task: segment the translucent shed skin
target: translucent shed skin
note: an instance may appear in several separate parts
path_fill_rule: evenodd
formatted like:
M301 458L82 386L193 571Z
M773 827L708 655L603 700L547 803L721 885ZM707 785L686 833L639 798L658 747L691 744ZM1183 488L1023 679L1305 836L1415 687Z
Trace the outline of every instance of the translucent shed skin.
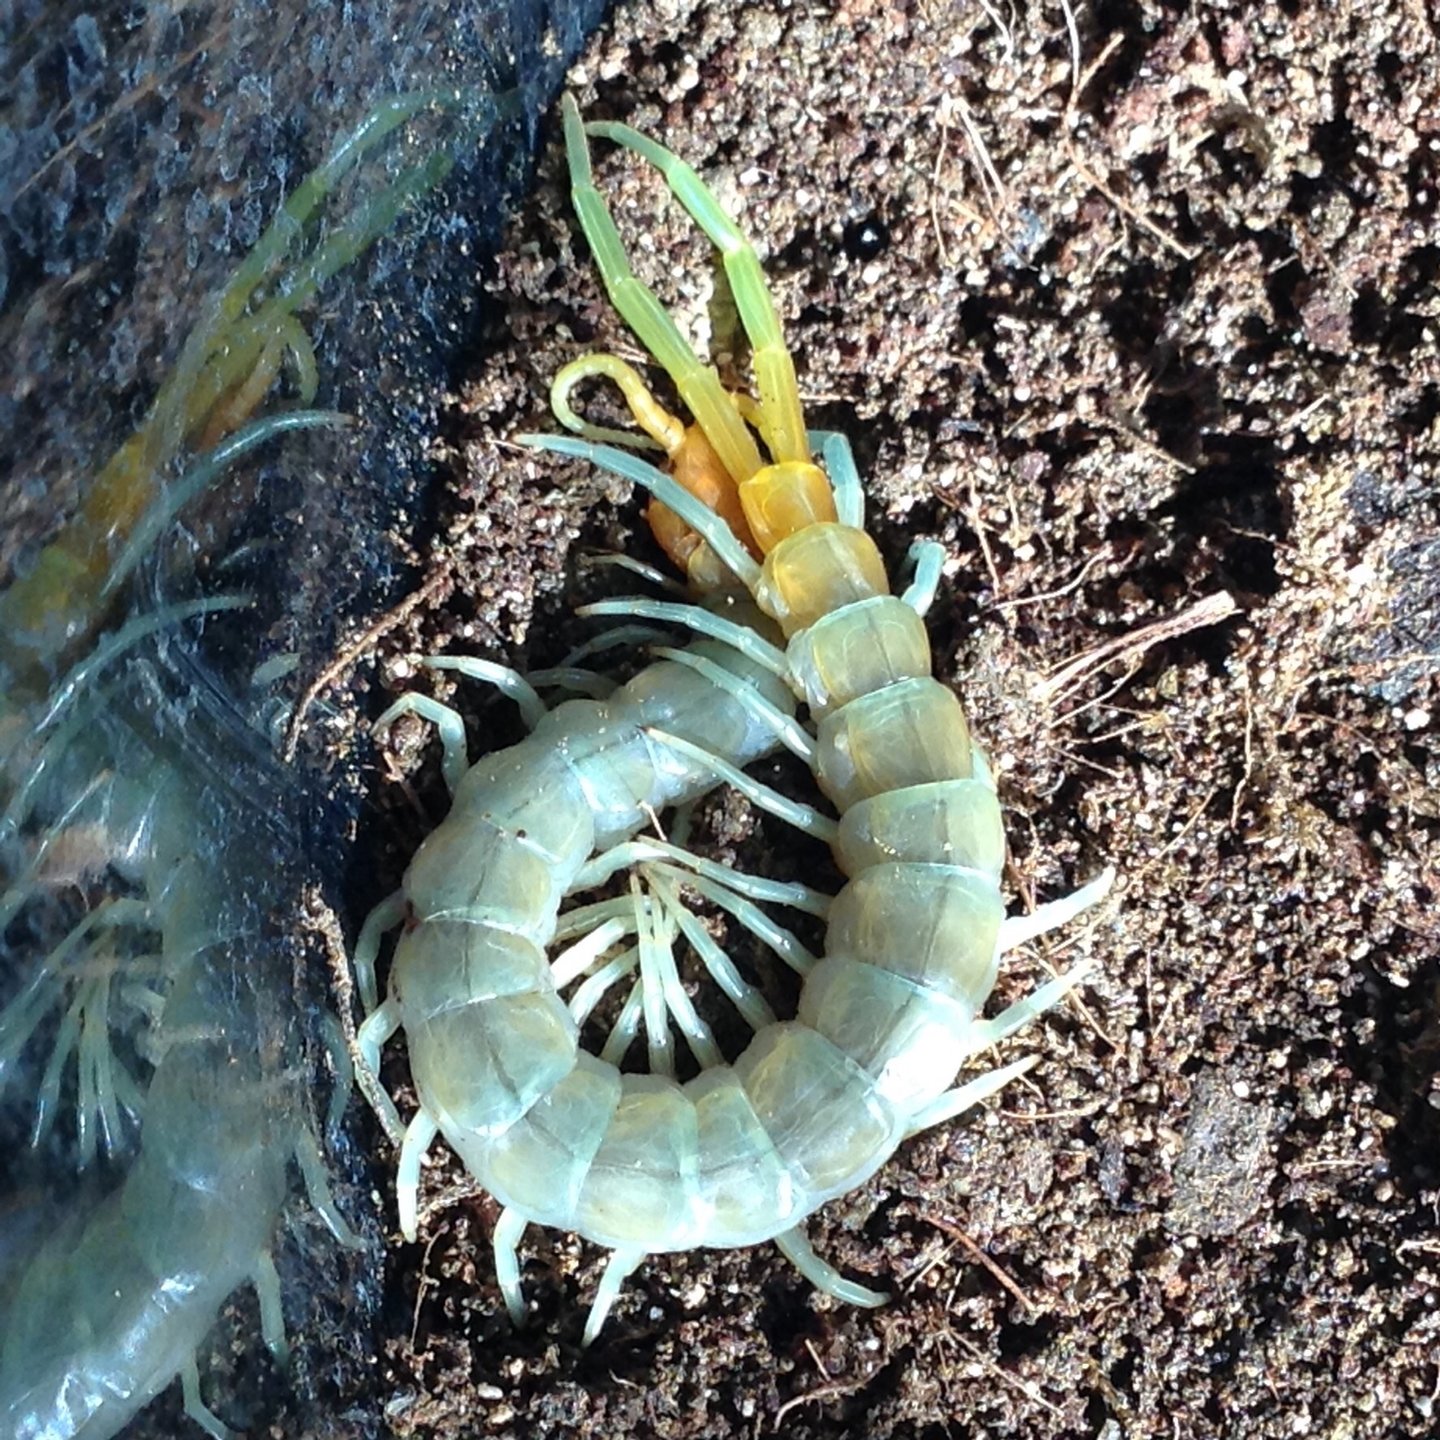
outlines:
M52 1142L58 1112L74 1098L75 1159L83 1170L100 1156L130 1163L104 1193L81 1185L77 1202L28 1201L47 1210L31 1244L0 1256L0 1435L7 1440L107 1440L179 1377L188 1417L217 1440L233 1433L202 1399L196 1359L227 1297L246 1282L256 1286L265 1342L282 1365L288 1353L272 1252L297 1161L314 1206L344 1243L359 1244L330 1199L312 1121L307 1070L294 1052L295 1019L275 1014L274 938L262 934L262 911L281 905L271 797L253 798L265 758L230 751L201 690L167 693L157 679L171 673L150 647L185 644L179 632L202 615L246 607L245 597L219 595L124 616L125 589L180 511L243 454L288 431L345 423L334 413L294 408L251 420L286 367L307 406L319 383L314 354L299 316L331 276L362 254L405 205L443 177L452 160L437 151L378 187L316 237L314 222L338 182L416 115L469 102L456 92L388 98L294 188L267 231L201 313L144 421L90 480L75 512L0 596L0 949L23 979L0 1007L0 1097L34 1106L33 1149ZM7 931L52 906L66 849L85 852L83 890L122 890L98 903L48 953L19 955L4 945Z
M0 1423L14 1440L100 1440L114 1434L180 1376L189 1417L216 1438L232 1433L202 1400L195 1353L229 1294L248 1282L257 1287L265 1342L282 1363L288 1355L279 1288L271 1255L277 1222L290 1190L288 1166L295 1155L312 1184L312 1198L339 1236L352 1237L329 1197L314 1140L302 1121L278 1104L261 1063L260 1033L246 999L226 992L233 963L198 953L166 1001L166 1022L178 1035L145 1095L143 1144L122 1185L92 1208L67 1216L35 1252L8 1297L6 1333L0 1348Z
M843 1299L872 1305L885 1298L840 1277L805 1242L803 1218L872 1175L907 1136L964 1110L1027 1066L1023 1061L952 1089L963 1062L1054 1004L1079 977L1051 983L992 1021L979 1019L1005 947L1065 922L1104 893L1109 876L1029 917L1007 922L999 886L1005 848L994 784L955 695L935 678L922 615L939 581L939 551L918 546L916 582L897 597L863 521L861 487L843 437L806 435L794 372L756 254L693 171L661 146L621 124L583 124L568 98L564 114L575 206L612 300L669 375L696 420L689 428L664 413L631 369L611 356L584 357L556 382L556 414L585 437L523 436L535 448L585 458L650 490L655 532L708 598L704 607L632 599L590 608L688 625L710 637L647 668L607 699L569 701L548 713L520 678L479 662L442 662L504 684L538 722L530 739L469 766L460 718L426 697L406 696L383 720L410 709L440 724L454 806L413 859L402 888L367 921L356 956L361 992L372 1008L360 1034L369 1090L392 1124L397 1118L377 1079L381 1045L403 1028L421 1108L404 1133L398 1186L403 1230L414 1236L420 1159L438 1131L505 1208L495 1234L498 1278L514 1316L523 1315L515 1243L529 1221L572 1230L614 1251L584 1331L596 1336L622 1281L648 1253L776 1241L810 1279ZM614 140L651 161L719 250L751 347L759 400L727 392L630 267L590 167L586 132ZM692 800L721 780L831 844L848 882L838 895L790 898L828 921L819 960L769 933L750 900L774 897L756 877L713 873L686 852L631 838L663 809ZM780 1021L732 978L730 992L757 1030L734 1064L726 1064L679 982L668 944L677 927L701 949L670 885L690 868L690 884L729 910L805 976L796 1016ZM578 1020L589 1004L561 998L560 984L597 963L616 939L636 934L652 1074L622 1073L617 1063L629 1040L623 1017L600 1057L580 1047ZM567 404L570 384L592 374L618 382L639 424L672 461L671 475L599 440L618 436L585 424ZM807 761L839 821L785 799L741 773L743 766L784 743ZM652 889L563 915L564 900L637 861ZM381 931L403 922L384 1002L378 1003L373 969ZM701 1073L679 1084L668 1052L670 1016L694 1049ZM724 955L706 960L718 980L733 974ZM812 442L822 447L829 475L811 460ZM550 959L557 933L574 943Z
M68 1207L47 1204L46 1224L0 1274L0 1435L25 1440L107 1440L179 1377L187 1414L218 1440L231 1432L202 1399L196 1357L226 1297L247 1282L258 1292L264 1339L279 1362L288 1355L272 1249L297 1160L315 1206L342 1240L356 1242L329 1196L291 1026L274 1013L276 984L261 919L274 894L257 877L276 861L276 848L262 827L205 783L186 744L213 760L236 760L217 743L197 744L210 712L201 704L186 712L183 736L135 701L125 676L90 685L74 672L27 734L33 744L6 757L28 781L12 788L4 816L6 851L30 859L7 876L0 921L47 902L46 852L69 835L92 844L93 860L129 894L95 904L47 954L31 960L25 983L0 1010L0 1084L22 1101L33 1055L46 1056L34 1100L34 1146L51 1143L58 1113L73 1095L76 1159L89 1172L98 1155L129 1162L107 1191L83 1186ZM148 656L137 642L113 647L153 679Z

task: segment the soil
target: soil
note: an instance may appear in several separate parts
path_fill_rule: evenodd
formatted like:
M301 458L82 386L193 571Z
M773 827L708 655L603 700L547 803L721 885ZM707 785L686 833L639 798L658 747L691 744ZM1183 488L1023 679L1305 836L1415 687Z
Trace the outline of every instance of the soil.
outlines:
M811 420L852 437L883 549L898 565L912 540L940 540L951 559L931 621L941 675L957 684L1002 776L1017 905L1055 896L1113 863L1121 881L1096 921L1016 956L1000 981L1007 999L1087 954L1099 965L1081 996L1005 1048L1041 1064L984 1112L924 1136L809 1226L819 1252L894 1299L870 1312L816 1296L773 1249L655 1257L632 1279L595 1347L577 1345L604 1255L569 1236L531 1231L521 1252L533 1320L517 1335L500 1307L488 1245L494 1206L446 1191L463 1177L445 1160L427 1178L423 1243L388 1251L389 1337L375 1379L389 1427L406 1440L467 1436L858 1437L1417 1436L1440 1432L1440 1155L1436 678L1440 663L1440 244L1440 53L1419 3L1053 6L1029 15L944 4L673 4L621 7L571 77L585 114L635 124L695 164L760 247L797 361ZM565 607L614 578L573 574L582 547L654 556L623 486L508 445L519 428L547 428L547 379L582 346L634 353L577 240L553 121L536 191L515 222L493 284L503 329L461 394L448 437L462 475L435 559L465 577L455 596L381 642L386 684L406 688L414 656L444 646L546 664L581 634ZM716 286L704 246L651 173L598 144L600 180L642 273L702 336ZM715 817L723 857L813 874L816 857L732 804ZM425 825L411 821L380 868L393 879ZM424 808L444 809L431 761L415 777Z
M950 558L930 621L940 675L956 685L1002 779L1016 908L1058 896L1113 864L1120 881L1097 916L1010 958L997 1004L1089 956L1097 967L1080 994L1003 1048L1040 1064L983 1110L908 1143L873 1180L811 1221L813 1244L848 1276L892 1293L885 1308L861 1311L813 1293L772 1247L654 1257L631 1279L595 1346L578 1343L605 1255L571 1236L531 1229L521 1252L531 1323L517 1333L500 1303L489 1242L497 1212L437 1145L419 1245L394 1234L393 1151L354 1106L347 1203L367 1220L381 1287L310 1297L332 1334L300 1368L309 1403L254 1434L310 1440L610 1437L937 1440L1182 1437L1419 1437L1440 1433L1440 931L1435 915L1440 794L1440 46L1421 0L1202 4L1101 0L1090 8L893 3L771 5L664 0L619 7L570 77L586 116L629 121L693 163L756 242L777 297L812 422L853 440L881 548L896 567L914 540L939 540ZM427 445L447 485L395 544L429 599L388 631L314 716L305 751L365 813L345 840L348 880L330 896L350 936L446 806L425 728L400 726L378 757L362 725L414 684L462 697L476 747L516 738L507 711L417 672L417 657L449 649L535 668L591 633L570 607L619 581L581 561L606 550L659 562L625 485L513 446L518 431L549 428L548 380L583 348L638 354L603 296L575 222L553 113L534 191L509 228L472 351ZM640 271L696 335L728 334L706 248L651 172L597 143L597 174ZM703 811L700 841L727 862L834 885L825 857L729 797ZM132 1433L188 1434L172 1393ZM776 762L761 777L804 794L804 776ZM385 1073L409 1107L402 1046Z

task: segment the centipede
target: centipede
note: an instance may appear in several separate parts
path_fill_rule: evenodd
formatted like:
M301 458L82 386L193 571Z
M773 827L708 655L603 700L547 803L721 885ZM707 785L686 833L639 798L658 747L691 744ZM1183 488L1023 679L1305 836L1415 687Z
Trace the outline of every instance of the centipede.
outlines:
M553 379L552 409L568 432L518 436L532 451L582 460L649 493L649 528L686 583L682 598L607 598L580 613L669 626L694 636L689 645L654 645L650 662L622 684L576 668L528 677L490 661L443 655L426 663L499 688L517 704L529 737L471 763L461 714L424 692L405 693L375 722L378 735L407 713L435 726L451 809L413 856L400 887L364 920L353 949L354 974L365 1012L356 1044L362 1086L399 1144L396 1189L401 1232L416 1238L421 1163L438 1135L501 1207L493 1236L496 1279L513 1320L526 1318L517 1247L529 1224L570 1231L610 1251L583 1330L586 1345L598 1336L625 1281L650 1254L774 1243L811 1283L840 1300L870 1307L889 1297L842 1276L806 1239L806 1217L867 1181L909 1137L960 1116L1032 1066L1028 1057L961 1080L966 1063L1056 1006L1089 972L1080 964L989 1018L982 1014L1007 950L1068 924L1110 892L1113 870L1025 915L1007 915L1000 885L1006 850L995 777L954 690L936 678L925 618L942 577L943 549L932 541L911 547L908 583L897 592L865 523L863 487L846 437L807 428L795 370L758 253L695 170L662 144L624 124L583 119L569 95L561 111L573 207L612 305L673 385L690 420L671 415L636 369L614 354L580 355ZM591 164L590 141L608 140L652 166L716 251L750 348L751 389L728 385L696 352L653 290L636 275ZM719 786L830 847L844 883L837 894L728 868L642 830ZM799 1004L783 1017L688 906L687 891L710 903L799 977ZM682 980L675 947L682 938L752 1034L740 1054L728 1061ZM745 770L783 748L807 766L824 801L796 801ZM615 384L637 429L591 425L570 401L581 380ZM403 1034L418 1108L406 1122L379 1078L383 1047ZM581 1035L611 987L629 986L598 1052ZM824 925L818 955L771 913L786 906ZM376 968L389 932L397 931L383 999ZM607 899L582 898L629 872L628 889ZM647 1069L625 1066L643 1031ZM697 1073L679 1079L682 1043ZM577 692L546 704L550 687Z

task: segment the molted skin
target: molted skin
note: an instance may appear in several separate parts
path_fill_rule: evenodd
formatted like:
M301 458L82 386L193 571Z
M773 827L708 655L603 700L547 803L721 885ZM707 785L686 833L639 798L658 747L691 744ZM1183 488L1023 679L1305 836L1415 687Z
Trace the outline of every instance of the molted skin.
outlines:
M6 1332L0 1339L0 1432L20 1440L85 1439L113 1435L194 1362L196 1347L231 1291L267 1271L269 1246L289 1187L287 1168L295 1140L283 1134L262 1084L258 1066L215 1065L221 1051L233 1061L227 1044L198 1040L178 1043L157 1072L147 1095L145 1141L122 1186L87 1213L48 1236L19 1279L6 1311ZM214 1000L191 982L181 982L188 994L172 995L166 1015L177 1026L215 1028Z
M219 593L125 613L121 601L179 513L241 457L292 431L346 426L351 417L311 408L320 378L302 316L331 277L363 253L409 202L439 181L451 163L443 151L366 178L378 146L420 114L464 107L482 130L494 107L455 90L388 96L288 193L268 227L201 309L137 430L81 485L74 509L0 595L0 933L32 905L45 922L58 884L50 866L69 841L82 857L82 889L106 894L46 955L28 956L24 983L0 1004L0 1089L31 1081L29 1061L48 1047L35 1090L35 1147L47 1140L61 1105L73 1112L75 1158L83 1169L102 1151L131 1163L107 1193L51 1198L33 1243L0 1258L0 1436L25 1440L107 1440L179 1376L188 1417L217 1440L232 1434L202 1401L195 1360L225 1298L243 1282L256 1285L264 1340L281 1363L287 1355L278 1282L270 1255L296 1159L318 1209L342 1241L359 1245L330 1200L310 1115L310 1093L283 1019L264 1006L288 990L265 971L276 950L257 915L284 904L274 794L234 796L265 781L253 758L267 742L238 732L242 696L211 705L202 685L166 686L178 673L149 644L203 615L249 608L250 596ZM290 373L302 405L263 412L282 369Z

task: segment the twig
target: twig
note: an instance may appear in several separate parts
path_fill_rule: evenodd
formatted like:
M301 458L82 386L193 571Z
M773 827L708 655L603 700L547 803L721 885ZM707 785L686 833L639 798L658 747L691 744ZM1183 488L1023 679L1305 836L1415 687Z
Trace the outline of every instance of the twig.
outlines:
M461 1202L485 1196L487 1193L481 1185L470 1177L467 1173L463 1179L445 1185L424 1199L417 1208L417 1230L428 1230L432 1217L450 1210Z
M1092 418L1094 423L1168 468L1188 476L1196 474L1196 467L1182 460L1147 437L1138 430L1111 415L1101 413Z
M396 1125L384 1100L378 1077L373 1074L360 1052L354 1016L354 987L349 958L338 918L315 887L307 887L302 896L302 912L309 927L319 936L326 951L332 986L340 1023L356 1084L375 1114L392 1145L399 1148L405 1131Z
M415 1302L412 1314L412 1326L408 1343L410 1351L414 1353L420 1322L421 1310L428 1290L439 1287L439 1281L430 1277L428 1270L429 1260L442 1232L437 1230L428 1239L422 1260Z
M294 761L306 715L314 702L384 635L404 622L416 610L448 593L453 586L453 576L447 567L438 570L417 590L369 626L347 645L319 672L299 698L288 723L282 754L287 763Z
M987 1269L1002 1286L1032 1315L1039 1313L1038 1308L1014 1279L963 1230L952 1222L925 1212L920 1218L959 1242L970 1255Z
M1018 608L1024 606L1062 598L1078 589L1085 581L1093 567L1108 557L1108 548L1097 551L1088 558L1075 578L1062 587L1049 591L995 602L995 609Z
M976 533L981 552L994 589L997 594L1003 591L1003 583L990 546L983 518L978 495L972 485L970 493L969 519Z
M1185 610L1108 641L1068 662L1037 685L1034 692L1036 699L1044 701L1052 700L1082 678L1118 658L1141 654L1154 645L1220 622L1237 613L1239 607L1230 592L1219 591L1199 601Z
M1008 197L1003 181L997 171L982 136L962 95L956 93L953 97L948 94L943 99L953 103L973 153L973 162L993 220L1007 215L1010 209Z
M950 1240L940 1242L939 1250L922 1257L909 1272L899 1279L899 1288L907 1292L915 1286L933 1269L945 1263L956 1247L957 1242Z
M1056 718L1047 728L1053 728L1061 721L1071 726L1082 715L1091 710L1103 707L1131 681L1140 669L1140 663L1138 658L1127 667L1124 674L1106 691ZM1150 720L1153 715L1142 715L1142 720Z
M786 1401L777 1409L774 1419L777 1434L783 1417L791 1410L809 1402L842 1397L853 1392L858 1387L853 1384L828 1384L794 1397Z
M1252 775L1254 766L1254 713L1249 684L1249 677L1247 669L1244 701L1246 720L1244 740L1244 763L1242 775L1236 786L1232 799L1230 818L1230 829L1237 829L1242 798Z
M1118 211L1186 261L1193 261L1198 253L1182 245L1156 223L1129 204L1092 170L1080 156L1072 135L1076 107L1080 96L1125 38L1124 32L1114 35L1083 74L1075 78L1063 118L1064 145L1067 157L1078 175L1108 200Z
M1220 786L1216 784L1209 788L1180 829L1166 844L1155 858L1157 862L1177 848L1219 792ZM1142 867L1141 874L1149 867Z
M862 1379L848 1382L832 1382L787 1400L777 1410L773 1420L778 1434L781 1420L790 1410L810 1401L843 1397L863 1387L866 1381ZM806 1339L805 1347L821 1376L827 1376L827 1372L812 1342Z
M1013 1111L998 1107L993 1113L1000 1118L1026 1124L1056 1121L1066 1121L1088 1117L1095 1114L1110 1102L1110 1097L1103 1095L1086 1105L1079 1106L1064 1110Z
M942 103L938 106L939 140L931 181L930 198L930 217L942 269L950 270L951 262L946 246L939 215L938 200L941 176L948 143L949 131L949 117L948 108L942 96Z
M1005 1371L987 1357L973 1344L962 1336L952 1333L950 1338L969 1352L974 1359L986 1370L1004 1383L1017 1390L1029 1400L1042 1406L1058 1418L1063 1418L1063 1412L1041 1394L1039 1390Z
M1014 35L1010 24L1005 21L991 0L979 0L980 7L1000 32L1003 40L1004 50L1001 58L1006 64L1013 58L1015 50ZM1015 20L1013 3L1011 19Z
M1064 17L1071 48L1072 72L1072 96L1081 90L1081 47L1076 17L1069 0L1059 0Z

